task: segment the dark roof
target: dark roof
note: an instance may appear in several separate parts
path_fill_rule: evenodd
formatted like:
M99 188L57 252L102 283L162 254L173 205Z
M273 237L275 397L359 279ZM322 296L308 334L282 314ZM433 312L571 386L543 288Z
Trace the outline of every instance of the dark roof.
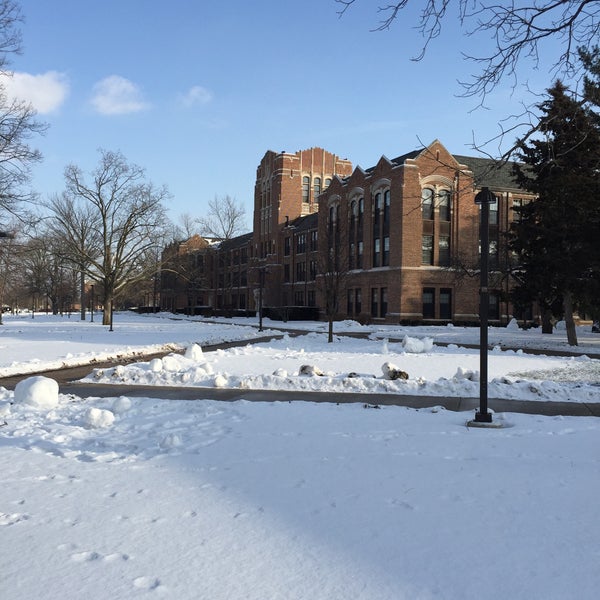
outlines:
M230 239L224 240L219 244L219 249L226 251L233 250L244 246L248 244L251 240L253 236L253 232L250 232Z
M293 227L295 231L303 231L318 228L318 213L316 212L308 215L302 216L295 219L289 222L288 226Z
M467 165L473 173L476 187L485 186L496 189L500 188L505 189L518 189L519 187L513 174L514 161L503 162L490 159L460 155L453 155L456 160L461 164Z
M391 162L397 165L400 165L405 162L405 160L409 159L413 159L417 157L422 151L423 150L414 150L412 151L397 157L391 160Z

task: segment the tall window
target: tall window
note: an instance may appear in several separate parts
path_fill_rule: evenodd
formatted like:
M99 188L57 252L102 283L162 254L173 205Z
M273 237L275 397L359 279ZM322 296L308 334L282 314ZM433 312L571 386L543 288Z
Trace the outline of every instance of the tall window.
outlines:
M378 315L378 302L379 290L376 288L372 288L371 291L371 316L373 317L377 317Z
M449 266L450 262L450 240L449 236L439 236L438 241L438 247L439 253L438 257L440 266Z
M489 204L489 224L492 225L497 225L498 223L498 198L499 197L495 196L495 201Z
M353 308L354 290L350 289L347 292L347 314L349 315L353 315Z
M380 291L380 315L383 319L387 313L387 307L388 303L387 296L387 288L383 287L382 287Z
M296 281L305 281L306 279L306 263L302 262L298 262L297 264L296 262Z
M390 228L390 189L383 192L377 192L374 197L373 234L373 267L384 266L389 266L389 254L390 238L389 234Z
M362 310L362 293L361 288L357 288L355 291L355 312L356 314L360 314Z
M433 235L422 235L422 265L433 265Z
M422 310L424 319L431 319L435 318L435 288L423 288L422 301Z
M441 190L438 194L438 201L439 219L442 221L450 221L450 216L451 212L450 210L451 204L450 200L451 198L449 190Z
M309 202L310 184L310 177L307 176L303 176L302 181L302 202L307 203Z
M439 309L440 313L439 315L441 319L446 319L448 320L452 318L452 293L451 289L445 288L441 288L439 296Z
M377 267L380 266L381 250L381 242L380 238L376 238L375 240L374 238L373 249L373 267Z
M285 256L289 256L290 254L291 246L290 241L290 237L285 237L284 240L284 254Z
M432 189L426 188L422 190L422 216L424 220L433 220L433 201L434 193Z
M317 230L314 230L310 232L310 250L315 252L318 248L318 234Z
M314 195L313 197L315 201L316 201L321 192L321 178L319 177L315 177L313 181L313 185Z

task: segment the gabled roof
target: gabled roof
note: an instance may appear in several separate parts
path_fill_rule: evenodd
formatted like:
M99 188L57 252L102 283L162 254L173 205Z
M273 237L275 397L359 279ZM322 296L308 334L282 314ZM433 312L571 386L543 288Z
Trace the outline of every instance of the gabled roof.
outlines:
M458 162L467 166L473 172L474 180L476 187L486 186L491 188L512 189L520 189L513 174L514 161L506 162L502 162L491 159L476 157L472 157L461 155L453 155Z

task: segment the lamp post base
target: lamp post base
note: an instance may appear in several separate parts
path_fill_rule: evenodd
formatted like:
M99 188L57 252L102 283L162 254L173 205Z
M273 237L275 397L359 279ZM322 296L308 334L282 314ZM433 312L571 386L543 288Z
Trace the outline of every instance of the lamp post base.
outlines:
M503 422L502 419L495 421L492 420L492 413L485 413L477 412L474 419L467 421L466 425L467 427L482 428L502 428L506 426Z

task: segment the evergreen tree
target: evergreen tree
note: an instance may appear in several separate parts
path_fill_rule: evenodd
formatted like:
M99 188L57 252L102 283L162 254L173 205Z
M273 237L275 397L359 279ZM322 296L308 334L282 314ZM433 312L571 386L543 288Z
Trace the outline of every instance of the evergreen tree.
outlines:
M585 102L575 99L561 82L557 81L548 91L549 98L538 106L542 115L537 129L540 135L536 138L518 142L518 156L524 165L515 167L518 182L525 189L535 194L537 198L518 210L520 218L513 224L509 245L520 257L520 281L515 290L515 299L536 299L544 310L549 310L558 301L562 301L569 345L578 345L573 318L574 306L587 298L597 288L600 269L600 128L597 116Z

